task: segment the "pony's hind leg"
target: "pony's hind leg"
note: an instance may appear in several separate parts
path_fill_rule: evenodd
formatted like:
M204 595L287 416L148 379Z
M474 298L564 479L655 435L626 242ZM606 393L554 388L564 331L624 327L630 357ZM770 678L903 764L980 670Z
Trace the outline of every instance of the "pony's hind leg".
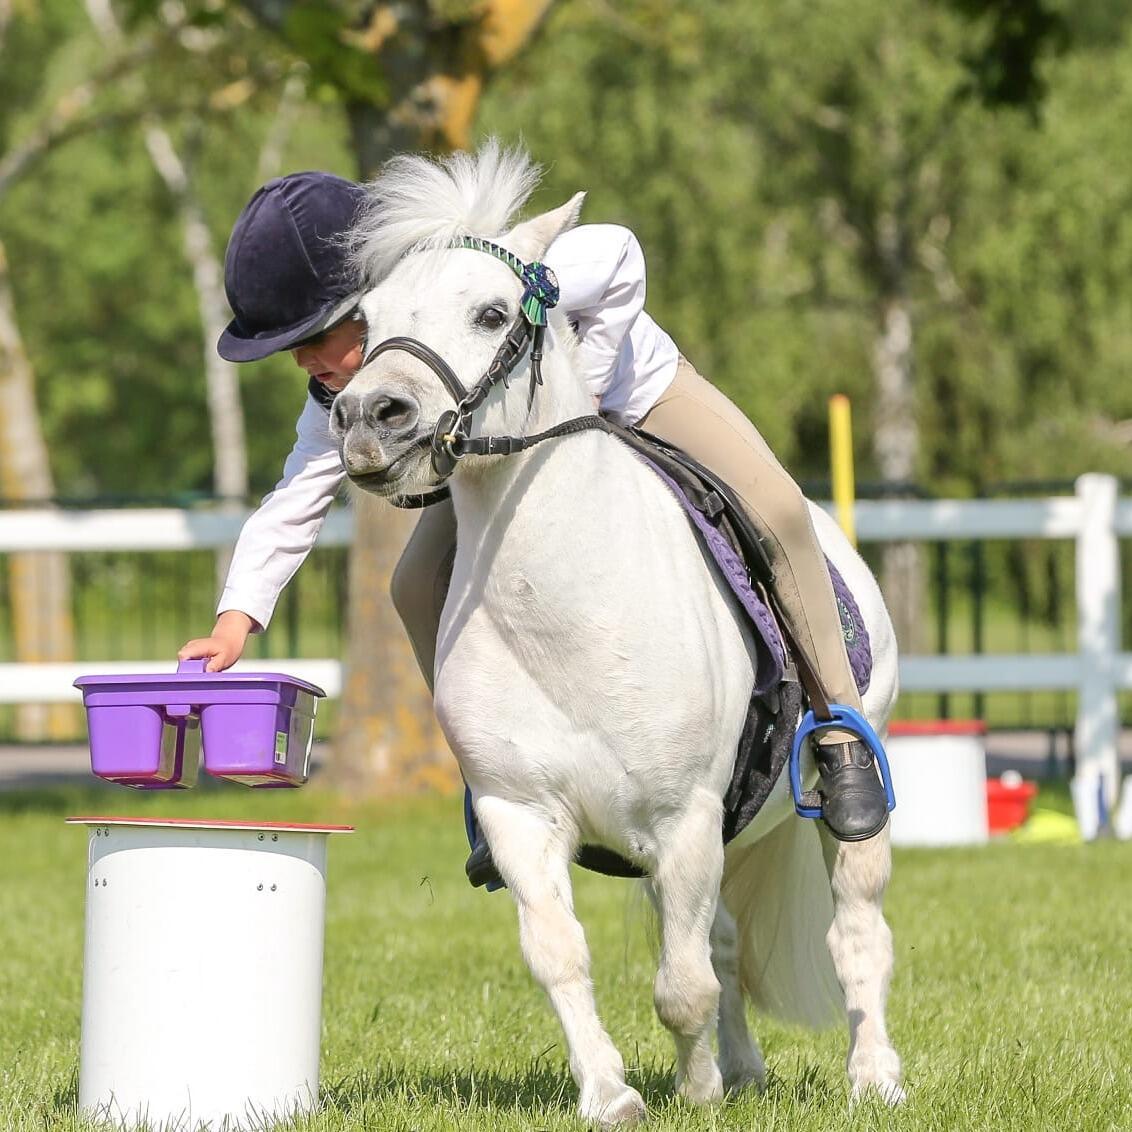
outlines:
M839 842L819 823L822 846L834 898L834 917L827 939L836 972L844 993L849 1027L848 1073L854 1099L874 1088L887 1103L897 1104L904 1100L899 1057L888 1038L885 1022L885 1006L893 962L892 938L881 908L890 872L889 827L867 841Z
M660 917L661 955L654 987L654 1002L659 1018L673 1035L677 1054L676 1086L679 1094L696 1103L713 1103L723 1099L723 1081L710 1044L720 998L720 985L712 964L710 934L715 921L723 863L718 798L690 809L666 835L649 888Z
M737 927L733 918L720 899L711 932L711 950L712 964L720 986L718 1025L719 1064L725 1090L729 1093L737 1092L754 1083L760 1092L766 1087L766 1068L761 1052L748 1029L739 972Z
M585 1120L607 1126L635 1123L645 1115L645 1104L637 1091L626 1084L623 1061L597 1016L589 970L589 954L582 928L574 913L569 872L569 849L559 834L545 819L522 806L487 796L477 801L476 812L492 850L492 855L517 905L521 948L532 974L548 995L565 1033L571 1071L580 1091L579 1114Z

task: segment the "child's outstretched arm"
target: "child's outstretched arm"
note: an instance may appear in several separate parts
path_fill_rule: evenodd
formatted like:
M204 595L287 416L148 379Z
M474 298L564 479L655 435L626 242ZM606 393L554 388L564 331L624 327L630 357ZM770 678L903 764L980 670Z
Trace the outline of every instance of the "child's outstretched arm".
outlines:
M334 440L330 435L328 412L309 398L297 425L297 441L285 463L282 479L244 524L233 554L218 610L218 618L210 636L188 641L178 653L179 659L210 658L206 671L223 671L239 659L249 635L267 627L280 594L312 549L323 520L345 476Z

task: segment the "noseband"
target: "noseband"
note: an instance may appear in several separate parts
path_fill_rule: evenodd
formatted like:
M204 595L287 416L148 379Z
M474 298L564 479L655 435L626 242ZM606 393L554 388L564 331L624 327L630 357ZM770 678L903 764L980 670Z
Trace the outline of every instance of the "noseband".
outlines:
M530 347L530 385L528 408L533 402L536 386L542 385L541 365L548 310L557 304L560 292L555 276L549 268L537 260L527 264L501 246L471 235L456 240L449 247L482 251L504 262L525 285L520 303L521 311L482 377L471 389L466 389L450 366L439 354L417 339L401 336L385 339L366 354L363 367L383 353L397 351L407 353L427 365L444 385L456 403L455 408L442 413L428 442L434 471L443 481L451 475L458 461L466 455L510 455L551 437L606 425L600 416L587 416L568 421L542 433L526 437L498 436L470 437L471 417L499 382L509 389L509 380Z

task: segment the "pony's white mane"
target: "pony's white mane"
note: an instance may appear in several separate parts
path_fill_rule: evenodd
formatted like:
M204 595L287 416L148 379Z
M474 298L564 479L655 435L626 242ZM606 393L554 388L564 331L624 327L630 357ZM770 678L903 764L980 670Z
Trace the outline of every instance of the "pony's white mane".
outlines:
M475 154L461 151L438 160L419 155L396 155L384 165L380 174L366 186L367 202L347 237L349 264L364 288L378 284L401 258L412 251L445 246L463 234L495 238L509 229L513 215L525 204L540 179L541 170L521 147L504 148L492 137Z

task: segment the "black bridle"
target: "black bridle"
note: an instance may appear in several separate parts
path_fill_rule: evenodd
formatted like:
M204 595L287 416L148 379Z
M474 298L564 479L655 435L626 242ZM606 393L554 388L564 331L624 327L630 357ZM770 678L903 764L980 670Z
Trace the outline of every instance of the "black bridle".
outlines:
M535 435L470 437L471 417L499 382L509 388L510 379L529 349L530 379L528 409L533 402L536 388L543 384L541 366L548 310L558 303L559 289L553 272L538 260L527 264L502 247L477 237L464 237L453 242L452 247L486 252L508 265L525 285L520 312L483 375L470 390L465 387L446 360L420 340L405 336L392 337L377 344L365 356L363 367L385 352L405 352L427 365L437 376L456 402L455 408L440 415L430 438L420 441L430 449L433 468L442 481L450 477L458 461L467 455L511 455L549 438L605 426L604 420L596 415L574 418Z

